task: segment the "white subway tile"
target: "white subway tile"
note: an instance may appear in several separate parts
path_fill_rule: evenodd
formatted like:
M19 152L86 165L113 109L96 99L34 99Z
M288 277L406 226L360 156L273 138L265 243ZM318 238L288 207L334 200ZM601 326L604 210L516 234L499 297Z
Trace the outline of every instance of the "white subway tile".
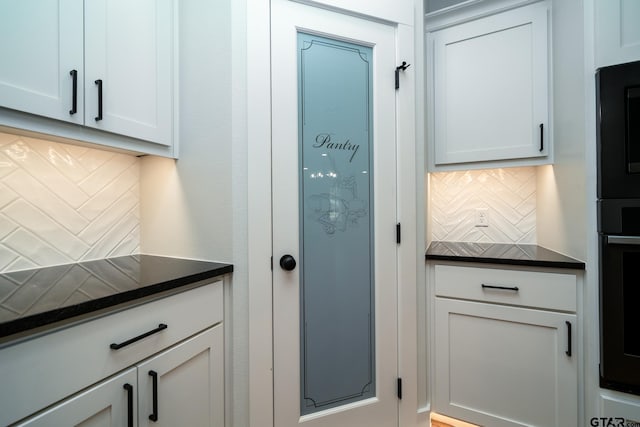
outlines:
M100 191L100 190L139 160L135 157L121 154L116 154L100 167L101 168L96 169L88 176L78 184L79 188L80 188L89 195L94 195Z
M536 170L534 167L504 168L486 170L444 172L429 174L429 191L431 219L431 237L436 240L499 243L515 243L520 242L535 243ZM489 227L475 227L475 208L489 208Z
M115 227L120 220L124 217L130 217L134 219L137 224L138 220L131 214L132 211L137 210L138 200L134 194L128 192L113 203L106 209L92 222L87 227L87 228L78 234L81 239L91 245L95 244L105 236L111 233L119 234Z
M10 249L11 249L39 266L62 264L73 262L74 260L59 251L39 238L24 229L18 229L3 240L3 244Z
M25 229L38 236L44 241L61 252L73 259L79 259L89 249L88 245L71 233L37 208L23 200L19 200L2 210L4 214Z
M4 153L13 160L15 164L21 167L21 170L30 175L42 186L54 193L72 207L76 208L87 200L88 196L62 173L35 151L25 142L20 141L15 143L1 148ZM25 138L25 141L29 141L31 139Z
M20 195L27 201L40 209L47 215L63 226L71 232L75 234L86 228L89 222L61 199L57 193L53 192L23 170L21 169L4 179L4 184Z
M29 138L0 132L0 271L20 271L33 268L113 255L136 253L140 250L139 215L139 182L140 160L133 156L80 146L56 143L42 139ZM68 298L87 298L76 292Z

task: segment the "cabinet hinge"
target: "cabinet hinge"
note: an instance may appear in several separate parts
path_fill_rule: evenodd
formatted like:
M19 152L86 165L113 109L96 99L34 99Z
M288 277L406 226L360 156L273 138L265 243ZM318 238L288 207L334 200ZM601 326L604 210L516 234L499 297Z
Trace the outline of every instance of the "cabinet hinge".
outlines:
M402 380L401 378L397 378L397 397L400 401L402 398Z
M400 86L400 81L399 77L400 71L404 71L411 65L406 63L406 61L403 61L401 65L397 66L395 70L395 89L398 90Z
M397 244L400 244L401 242L401 225L402 224L398 223L396 225L396 240Z

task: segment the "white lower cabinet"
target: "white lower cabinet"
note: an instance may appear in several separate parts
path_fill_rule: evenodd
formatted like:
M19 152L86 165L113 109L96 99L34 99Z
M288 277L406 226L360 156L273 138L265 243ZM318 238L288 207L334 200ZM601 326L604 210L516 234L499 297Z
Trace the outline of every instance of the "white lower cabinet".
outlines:
M161 426L220 427L224 425L223 408L223 338L222 325L217 325L142 363L65 400L46 411L18 424L18 426L41 427L58 426L96 426L104 427Z
M0 348L0 391L0 425L39 426L155 426L224 427L224 360L223 283L219 280L197 287L20 342Z
M46 411L18 424L18 426L40 427L63 426L101 427L132 426L132 423L128 423L129 418L132 422L135 418L135 407L137 399L135 390L136 378L136 368L131 368L76 395L63 401Z
M575 310L575 276L570 275L524 271L435 265L435 324L434 339L435 361L433 410L437 412L475 424L496 427L516 426L563 427L577 426L578 413L577 317L568 310ZM550 308L559 306L564 311L545 309L540 290L546 290ZM554 296L553 287L557 287L558 297ZM573 291L573 301L566 297Z
M218 325L152 358L138 366L138 426L183 426L222 427L224 423L224 407L223 342L222 325Z

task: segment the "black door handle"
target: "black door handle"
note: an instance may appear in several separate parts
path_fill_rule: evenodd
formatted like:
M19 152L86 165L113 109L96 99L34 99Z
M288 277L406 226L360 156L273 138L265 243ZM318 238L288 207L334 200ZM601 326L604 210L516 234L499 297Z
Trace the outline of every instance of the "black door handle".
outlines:
M539 126L540 130L540 144L539 151L542 152L544 148L544 124L541 123Z
M130 384L126 383L123 387L127 392L127 426L129 427L133 427L133 386Z
M565 353L568 357L572 357L572 326L571 322L567 321L566 320L567 332L567 338L568 340L567 345L567 349Z
M282 256L279 262L281 268L287 271L291 271L295 269L296 265L296 261L294 257L288 254L287 254L283 256Z
M110 344L110 348L114 350L118 350L133 343L145 338L156 333L168 328L167 324L160 323L158 327L152 330L120 343L114 343Z
M511 287L507 286L503 286L491 285L481 284L481 288L485 289L504 290L518 292L519 288L516 286Z
M98 85L98 114L95 118L95 121L99 121L103 119L103 83L101 79L97 79L99 80L95 80L95 84Z
M151 370L147 373L152 377L152 414L149 415L149 420L156 422L158 421L158 375L156 371Z
M77 113L77 80L78 82L77 73L77 69L76 71L75 69L70 71L70 75L72 76L72 107L70 111L69 112L70 116Z

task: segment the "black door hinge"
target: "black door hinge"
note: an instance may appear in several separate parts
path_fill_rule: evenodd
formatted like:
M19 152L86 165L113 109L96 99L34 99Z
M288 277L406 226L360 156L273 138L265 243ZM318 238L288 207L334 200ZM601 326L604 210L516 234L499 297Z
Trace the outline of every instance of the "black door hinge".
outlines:
M401 225L402 224L398 223L396 225L396 240L397 244L400 244L401 242Z
M403 61L401 65L397 66L395 70L395 89L398 90L400 86L400 82L399 77L400 71L404 71L411 65L406 63L406 61Z
M402 380L401 378L397 378L397 397L400 401L402 398Z

